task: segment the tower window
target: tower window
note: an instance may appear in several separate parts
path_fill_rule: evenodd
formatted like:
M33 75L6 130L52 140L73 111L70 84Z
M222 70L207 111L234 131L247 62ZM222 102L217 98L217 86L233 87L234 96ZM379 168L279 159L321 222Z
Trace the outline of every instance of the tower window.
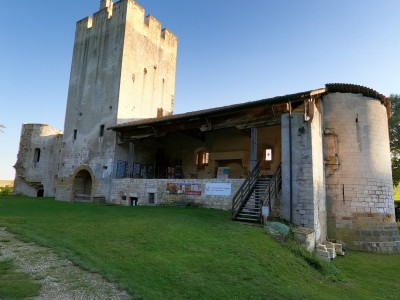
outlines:
M76 140L77 138L77 129L74 129L73 139Z
M40 152L41 152L40 148L35 148L34 152L34 156L33 161L35 163L40 161Z
M100 137L103 137L104 135L104 133L105 125L100 125Z

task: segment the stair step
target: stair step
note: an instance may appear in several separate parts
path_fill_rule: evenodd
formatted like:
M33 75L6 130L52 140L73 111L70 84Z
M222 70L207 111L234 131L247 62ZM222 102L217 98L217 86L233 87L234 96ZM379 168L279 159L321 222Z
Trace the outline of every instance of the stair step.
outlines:
M251 201L250 200L245 204L249 204L245 206L252 205L250 206L259 205L261 204L261 201L259 200L253 201L255 200Z
M252 226L257 226L261 227L263 226L262 222L258 221L259 222L250 222L235 220L238 224L239 223L243 225Z
M257 217L260 216L260 213L249 213L243 212L236 215L241 216Z
M260 222L260 218L255 218L257 219L251 218L245 218L239 217L235 217L235 220L240 221L245 221L255 223Z

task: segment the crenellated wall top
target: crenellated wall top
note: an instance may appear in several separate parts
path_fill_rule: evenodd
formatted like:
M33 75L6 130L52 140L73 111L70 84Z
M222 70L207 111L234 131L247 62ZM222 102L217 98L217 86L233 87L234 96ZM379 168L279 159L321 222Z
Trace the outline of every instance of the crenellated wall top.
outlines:
M138 28L139 31L150 31L152 32L159 31L159 38L171 44L177 44L177 36L175 35L169 30L165 28L163 30L161 23L156 18L151 15L145 15L145 9L133 0L121 0L114 3L112 0L100 0L100 10L93 15L93 17L87 17L77 22L77 33L84 34L97 26L103 26L105 21L116 20L117 23L127 23L127 18L134 20L133 27L142 26L142 28Z

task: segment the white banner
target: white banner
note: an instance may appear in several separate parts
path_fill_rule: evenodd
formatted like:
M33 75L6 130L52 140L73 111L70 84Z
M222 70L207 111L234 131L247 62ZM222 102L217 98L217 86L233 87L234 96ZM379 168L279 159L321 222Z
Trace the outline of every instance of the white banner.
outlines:
M206 183L205 188L205 195L225 196L230 196L231 194L231 183Z

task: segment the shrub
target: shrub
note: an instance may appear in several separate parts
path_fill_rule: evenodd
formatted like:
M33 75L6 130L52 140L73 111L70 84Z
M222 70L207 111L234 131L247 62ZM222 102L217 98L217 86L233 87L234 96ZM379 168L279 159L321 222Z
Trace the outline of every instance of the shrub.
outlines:
M5 187L0 187L0 196L8 196L12 195L13 189L11 186L6 185Z

